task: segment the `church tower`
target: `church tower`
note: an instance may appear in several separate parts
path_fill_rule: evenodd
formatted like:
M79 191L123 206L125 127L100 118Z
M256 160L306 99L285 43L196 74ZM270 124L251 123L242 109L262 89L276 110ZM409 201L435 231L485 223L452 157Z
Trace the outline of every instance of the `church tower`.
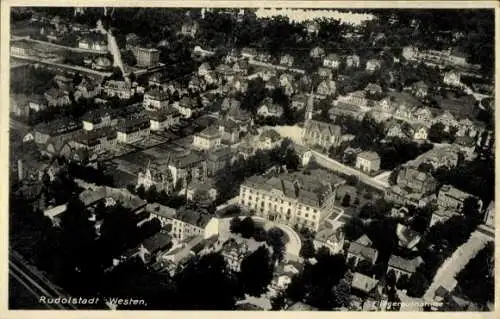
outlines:
M314 94L312 88L306 105L305 118L305 122L312 119L312 117L314 109Z

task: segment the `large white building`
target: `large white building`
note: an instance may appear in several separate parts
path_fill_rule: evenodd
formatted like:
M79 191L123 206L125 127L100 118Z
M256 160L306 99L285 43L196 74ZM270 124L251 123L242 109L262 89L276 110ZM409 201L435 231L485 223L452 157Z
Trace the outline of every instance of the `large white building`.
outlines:
M300 227L306 227L317 232L321 224L330 216L341 212L334 204L337 187L345 182L344 180L335 175L323 170L313 170L310 175L306 175L300 172L282 174L276 177L266 178L259 176L253 176L246 180L240 187L239 203L244 208L255 211L256 215L272 221L279 221L290 226L297 225Z

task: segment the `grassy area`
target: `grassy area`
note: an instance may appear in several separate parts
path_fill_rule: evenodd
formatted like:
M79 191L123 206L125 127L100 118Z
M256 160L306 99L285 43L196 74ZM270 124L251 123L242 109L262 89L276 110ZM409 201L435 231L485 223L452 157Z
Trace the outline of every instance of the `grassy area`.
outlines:
M378 193L370 191L360 187L357 187L345 184L338 187L335 201L335 205L343 208L345 213L351 216L358 216L361 207L368 203L372 203L380 197ZM343 199L346 194L349 194L350 198L350 205L346 207L342 205ZM358 198L359 202L356 200Z

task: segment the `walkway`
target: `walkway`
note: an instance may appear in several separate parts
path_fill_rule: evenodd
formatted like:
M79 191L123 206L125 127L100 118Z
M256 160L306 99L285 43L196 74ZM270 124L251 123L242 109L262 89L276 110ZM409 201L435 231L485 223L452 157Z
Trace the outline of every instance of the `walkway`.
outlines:
M468 241L464 244L456 249L456 251L447 259L443 263L436 273L432 283L428 289L424 296L424 300L428 302L433 301L437 289L442 286L448 291L452 291L457 284L455 277L482 248L484 248L488 241L492 241L490 237L480 232L476 231L471 234L471 235Z

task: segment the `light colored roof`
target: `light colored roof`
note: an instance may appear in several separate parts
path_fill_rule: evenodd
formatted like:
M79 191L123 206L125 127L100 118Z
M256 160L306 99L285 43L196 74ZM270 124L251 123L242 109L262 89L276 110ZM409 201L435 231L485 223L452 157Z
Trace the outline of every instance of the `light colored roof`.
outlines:
M422 258L419 256L412 259L407 259L399 256L393 255L391 255L388 264L390 266L410 273L414 273L419 265L423 262Z
M373 248L360 244L356 242L352 242L349 247L348 252L353 255L360 256L373 263L375 260L377 256L377 250Z
M360 273L357 272L353 274L353 278L352 280L351 287L367 293L371 292L378 284L379 280L370 277Z
M358 157L372 161L376 160L380 160L380 156L375 152L369 151L363 151L357 155Z

